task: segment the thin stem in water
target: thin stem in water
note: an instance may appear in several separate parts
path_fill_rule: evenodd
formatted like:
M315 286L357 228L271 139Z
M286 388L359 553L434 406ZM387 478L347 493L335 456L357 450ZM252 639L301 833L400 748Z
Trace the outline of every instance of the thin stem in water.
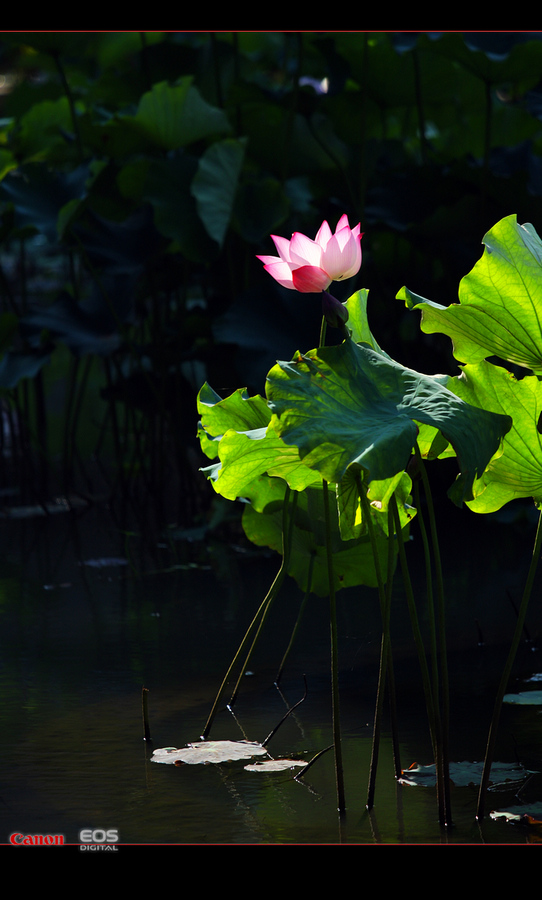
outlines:
M382 574L370 508L365 489L360 476L358 475L357 484L364 518L366 522L372 549L379 594L382 622L382 631L379 675L374 720L371 758L366 808L370 810L374 805L374 800L380 743L381 725L383 706L385 691L386 676L391 658L390 645L390 601L391 581L388 581L388 588L386 588Z
M283 504L283 549L282 562L278 572L266 596L260 605L235 655L230 664L217 694L201 736L201 740L206 740L209 734L211 726L217 711L219 701L224 691L229 679L248 643L255 629L259 623L258 633L259 635L263 623L287 573L288 555L291 538L291 520L287 528L288 518L288 510L290 495L290 490L287 486ZM239 684L255 644L255 639L253 639L250 651L246 658L229 705L233 705Z
M436 592L438 619L438 644L441 666L440 670L442 709L438 716L441 740L440 745L442 756L441 789L443 796L445 826L452 826L449 769L449 740L450 698L447 653L445 599L444 592L444 583L437 527L431 488L425 465L421 456L418 444L415 443L415 454L424 489L427 507L436 580ZM434 694L435 704L438 705L439 693L435 681Z
M485 814L485 799L490 775L503 700L523 631L534 580L542 548L542 509L539 516L533 551L522 598L519 610L512 642L502 675L494 705L494 709L489 731L484 764L478 799L477 812L477 819L482 820Z

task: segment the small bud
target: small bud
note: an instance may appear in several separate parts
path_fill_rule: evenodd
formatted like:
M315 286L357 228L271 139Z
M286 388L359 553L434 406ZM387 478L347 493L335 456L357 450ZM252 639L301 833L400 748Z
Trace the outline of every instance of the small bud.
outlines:
M348 310L344 304L327 292L323 290L322 295L322 312L328 325L335 328L342 328L348 320L349 316Z

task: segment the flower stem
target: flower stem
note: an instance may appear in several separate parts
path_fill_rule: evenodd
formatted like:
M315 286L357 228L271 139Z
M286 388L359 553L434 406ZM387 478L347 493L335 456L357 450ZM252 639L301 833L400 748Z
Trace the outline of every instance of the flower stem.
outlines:
M321 325L319 341L319 347L324 347L326 338L327 327L327 323L324 315L322 318Z
M338 642L336 608L336 597L334 580L333 551L331 540L330 505L328 483L323 479L324 507L327 563L328 567L330 615L331 659L332 712L333 742L334 746L338 809L341 814L346 811L344 781L339 705L338 664Z
M287 658L293 645L299 629L304 611L311 591L313 570L314 566L315 554L311 553L309 561L309 566L307 586L293 630L290 639L289 643L280 664L275 681L275 685L279 685Z
M512 642L502 675L494 705L494 709L489 731L482 777L479 789L477 812L477 819L482 820L485 814L485 797L489 781L499 721L504 697L523 630L528 606L542 547L542 509L539 516L533 551L522 598Z

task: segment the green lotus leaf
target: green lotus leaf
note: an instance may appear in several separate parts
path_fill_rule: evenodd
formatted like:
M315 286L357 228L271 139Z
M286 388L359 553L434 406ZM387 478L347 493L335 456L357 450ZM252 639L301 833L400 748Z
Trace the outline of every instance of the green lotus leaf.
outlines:
M202 448L208 457L220 461L203 469L217 493L230 500L242 498L250 501L259 512L271 504L281 504L287 487L301 492L306 486L321 483L321 474L302 463L296 447L285 444L271 427L271 412L264 398L259 395L250 398L245 390L241 388L224 400L206 383L198 394L198 409L201 419L198 431Z
M202 426L209 435L216 437L223 435L228 430L246 431L254 429L267 427L271 419L271 415L265 399L259 395L250 397L245 389L239 389L224 399L209 386L206 382L199 391L197 399L197 407Z
M244 157L245 140L226 139L211 144L198 161L198 169L191 186L191 192L196 200L198 212L208 234L222 247L231 219L235 202L238 183Z
M459 303L446 307L420 297L403 287L397 297L405 301L408 308L421 311L421 329L426 333L441 332L451 337L455 359L463 363L474 363L493 356L531 370L537 374L542 374L542 242L531 224L518 225L516 216L512 215L500 221L483 238L485 249L483 255L469 274L462 279L459 289Z
M511 425L510 417L476 408L461 399L444 385L444 376L426 376L404 367L364 344L357 344L349 339L337 346L320 348L305 355L297 354L291 362L280 362L268 373L267 394L273 415L272 426L285 443L297 446L302 460L306 465L317 470L330 483L341 483L349 466L358 466L364 470L366 482L386 480L405 470L417 438L420 423L438 430L453 447L458 459L460 474L449 494L458 506L466 499L472 499L472 484L483 472Z
M542 411L542 383L535 375L528 375L522 379L518 379L506 369L484 361L462 367L461 375L449 380L449 388L466 402L496 413L507 414L513 417L512 427L504 438L500 452L495 455L473 486L473 499L466 504L475 512L486 513L496 511L512 499L532 497L538 505L542 500L542 436L538 425Z
M367 344L386 358L392 360L378 344L369 327L367 310L368 290L363 289L358 291L347 300L345 304L349 313L347 326L353 341ZM437 428L418 422L418 447L423 458L429 459L442 458L455 455L454 449L443 436ZM434 380L440 380L445 386L448 375L433 375Z
M364 289L358 291L354 294L346 301L345 305L348 310L349 316L347 324L352 340L358 343L365 343L389 359L390 357L380 348L369 327L367 310L368 290Z
M367 493L374 524L378 530L388 534L388 508L391 497L394 496L396 500L402 529L407 527L416 514L416 510L411 504L411 493L412 483L408 473L401 471L391 478L382 481L372 480ZM344 540L354 539L367 534L367 525L360 500L359 489L358 471L354 465L347 469L341 482L336 486L340 533Z
M222 438L219 445L220 468L213 480L214 489L227 499L234 500L240 497L249 499L258 505L257 495L262 487L262 476L269 476L282 479L282 485L277 486L277 491L283 494L286 484L293 490L301 491L307 486L320 483L322 479L319 473L307 466L301 461L296 447L286 445L270 426L266 429L258 429L242 433L230 430ZM269 485L264 487L267 494Z
M153 85L150 91L143 93L135 116L123 116L123 122L141 133L151 142L165 151L171 151L209 137L230 132L231 127L224 111L207 103L194 84L192 76L183 76L177 85L173 86L164 81Z

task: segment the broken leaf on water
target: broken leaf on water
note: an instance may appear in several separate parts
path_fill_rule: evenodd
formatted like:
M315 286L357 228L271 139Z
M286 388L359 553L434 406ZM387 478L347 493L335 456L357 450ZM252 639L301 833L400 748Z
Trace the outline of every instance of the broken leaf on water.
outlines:
M465 761L460 763L450 763L449 770L450 780L456 786L466 786L479 784L482 778L483 762L469 762ZM435 765L421 766L415 762L409 769L403 771L399 782L407 785L433 787L436 782ZM530 772L521 766L502 763L494 763L491 768L490 782L494 788L499 784L522 781Z
M514 694L506 694L503 699L503 702L512 704L523 705L542 705L542 691L527 691Z
M518 825L532 829L542 834L542 804L535 804L534 806L524 807L512 807L505 811L491 811L490 816L492 819L497 820L502 818L506 819L507 823Z
M282 759L275 760L271 759L264 762L259 762L247 765L243 768L248 771L259 772L264 772L283 771L295 767L302 767L308 765L304 760Z
M204 741L192 744L188 744L185 748L179 749L172 747L168 747L155 750L151 758L152 762L171 764L197 764L220 763L234 760L250 758L254 756L265 755L268 751L260 743L244 741L237 742L224 740L225 741Z
M110 557L100 558L88 559L81 562L80 565L95 568L118 567L128 565L128 560L124 558Z

